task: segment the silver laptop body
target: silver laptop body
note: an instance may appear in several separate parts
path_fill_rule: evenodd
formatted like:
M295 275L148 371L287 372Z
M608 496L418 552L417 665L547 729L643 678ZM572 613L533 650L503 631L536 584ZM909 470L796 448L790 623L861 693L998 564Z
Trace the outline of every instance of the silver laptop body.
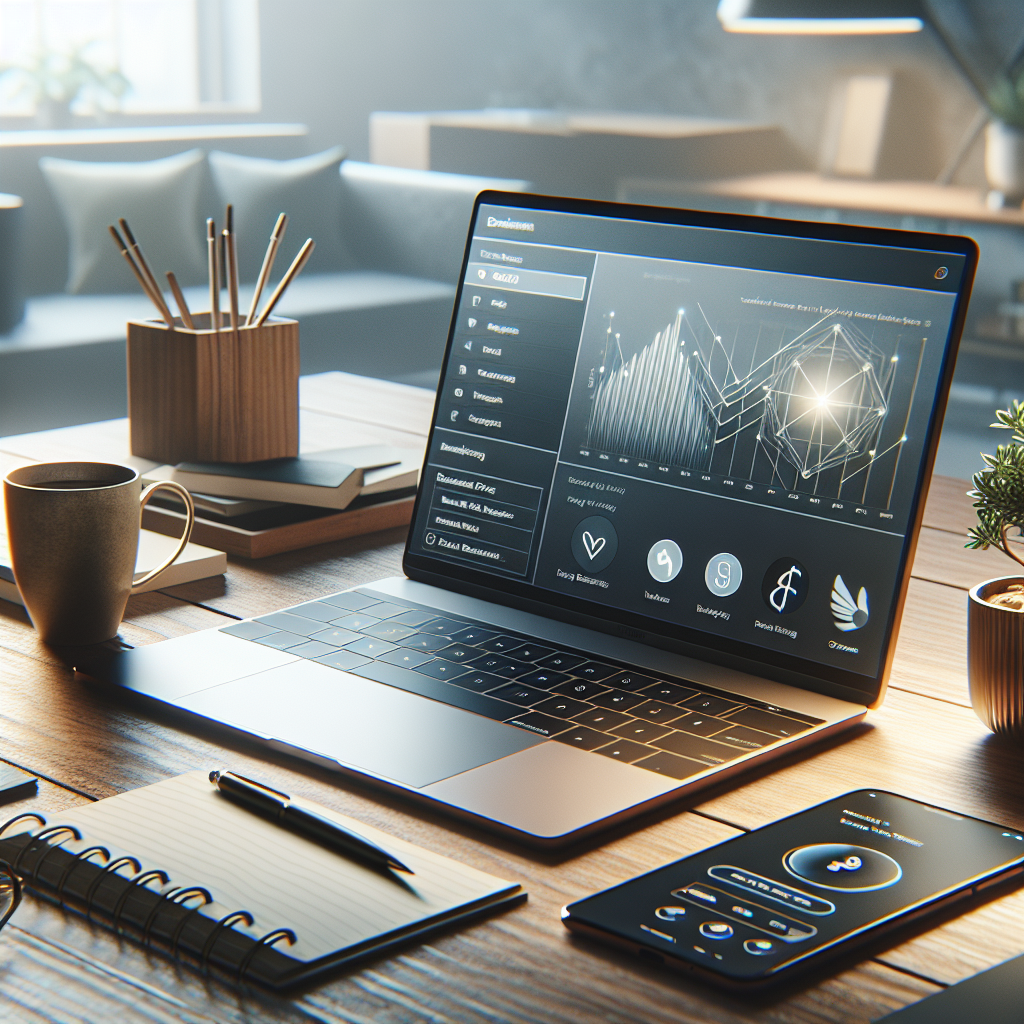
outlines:
M122 653L88 673L287 753L409 796L532 844L557 846L680 798L853 725L882 701L977 254L969 239L485 192L475 207L403 569L406 573L250 620Z

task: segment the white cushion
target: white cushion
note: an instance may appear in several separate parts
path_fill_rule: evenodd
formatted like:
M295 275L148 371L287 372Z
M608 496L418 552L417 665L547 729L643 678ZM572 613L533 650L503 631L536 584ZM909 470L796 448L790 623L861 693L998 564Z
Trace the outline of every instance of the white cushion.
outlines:
M40 166L62 214L70 240L69 271L66 289L69 293L120 293L139 290L137 282L109 235L108 226L125 217L158 280L165 281L165 272L172 269L183 284L199 284L206 277L205 226L198 207L204 175L202 150L192 150L167 158L141 162L85 162L46 157L40 158Z
M342 239L341 226L342 187L338 169L346 153L341 146L320 153L292 160L276 160L250 157L218 151L209 153L210 168L221 202L233 204L240 280L247 282L256 281L273 227L279 214L284 211L289 217L285 239L277 255L273 277L278 280L306 238L312 237L317 245L305 272L320 273L348 269L352 264Z

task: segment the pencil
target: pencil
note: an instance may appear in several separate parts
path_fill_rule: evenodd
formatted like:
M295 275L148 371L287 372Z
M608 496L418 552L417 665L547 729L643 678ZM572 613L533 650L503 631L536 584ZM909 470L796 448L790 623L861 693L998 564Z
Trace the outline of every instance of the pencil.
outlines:
M311 255L315 245L313 239L309 237L303 245L257 319L254 326L259 327L264 323L291 282L300 272Z
M219 331L221 327L219 300L220 286L218 272L217 238L215 224L213 218L207 218L207 227L208 268L210 297L210 325L212 330Z
M126 240L144 278L149 282L151 290L151 297L156 303L168 325L173 327L174 321L169 309L164 299L159 285L147 262L139 244L133 235L125 218L118 219Z
M195 329L186 300L174 273L169 270L166 275L171 291L178 306L184 326L189 329Z
M231 330L238 331L238 299L236 254L233 236L226 227L222 233L222 245L225 251L225 259L227 270L227 280Z
M271 235L257 282L246 321L247 326L252 325L256 315L259 299L268 279L269 279L279 245L284 236L288 219L286 214L282 212L279 216Z
M161 317L167 320L164 310L157 301L148 282L141 272L126 244L117 230L112 224L108 228L112 237L146 295L154 304L160 313ZM173 318L167 321L170 327L174 327Z

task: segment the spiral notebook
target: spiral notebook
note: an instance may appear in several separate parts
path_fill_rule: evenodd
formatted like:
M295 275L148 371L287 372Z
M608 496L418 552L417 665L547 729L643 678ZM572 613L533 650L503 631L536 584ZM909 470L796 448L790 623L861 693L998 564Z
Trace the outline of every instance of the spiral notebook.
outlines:
M414 875L380 873L252 814L223 797L201 770L96 802L44 824L27 815L12 820L0 839L0 856L12 863L28 888L152 948L206 970L213 966L238 979L282 989L305 983L322 974L455 922L525 898L518 884L507 882L393 837L310 802L305 805L380 844L413 869Z

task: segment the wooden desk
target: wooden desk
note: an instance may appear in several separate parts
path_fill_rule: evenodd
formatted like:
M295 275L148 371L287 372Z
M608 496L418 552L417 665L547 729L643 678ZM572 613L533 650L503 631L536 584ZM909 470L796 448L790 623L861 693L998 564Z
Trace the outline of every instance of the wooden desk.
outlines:
M425 846L525 885L530 899L524 906L376 961L292 1000L235 992L29 898L0 937L0 973L5 1010L18 1020L107 1020L153 1022L266 1021L409 1022L612 1022L869 1021L1024 950L1024 890L1003 897L824 980L760 1002L731 998L618 953L572 939L559 921L559 908L573 899L853 787L875 785L1024 828L1024 751L991 738L969 709L964 668L966 587L1009 570L1002 555L964 551L961 537L972 516L963 482L936 477L932 489L886 704L851 733L705 798L558 858L536 856L474 829L388 799L311 767L265 755L210 731L178 729L157 712L146 714L73 675L37 639L21 609L0 601L0 756L41 776L38 797L5 807L5 815L31 809L52 812L190 770L230 764ZM396 531L247 563L232 559L226 579L190 584L133 598L120 636L135 646L257 614L398 572L403 537ZM375 381L355 391L345 375L325 375L303 382L303 436L318 430L333 444L347 427L376 420L408 434L426 429L432 395ZM0 469L22 457L82 457L103 436L110 445L125 435L118 422L0 440Z

